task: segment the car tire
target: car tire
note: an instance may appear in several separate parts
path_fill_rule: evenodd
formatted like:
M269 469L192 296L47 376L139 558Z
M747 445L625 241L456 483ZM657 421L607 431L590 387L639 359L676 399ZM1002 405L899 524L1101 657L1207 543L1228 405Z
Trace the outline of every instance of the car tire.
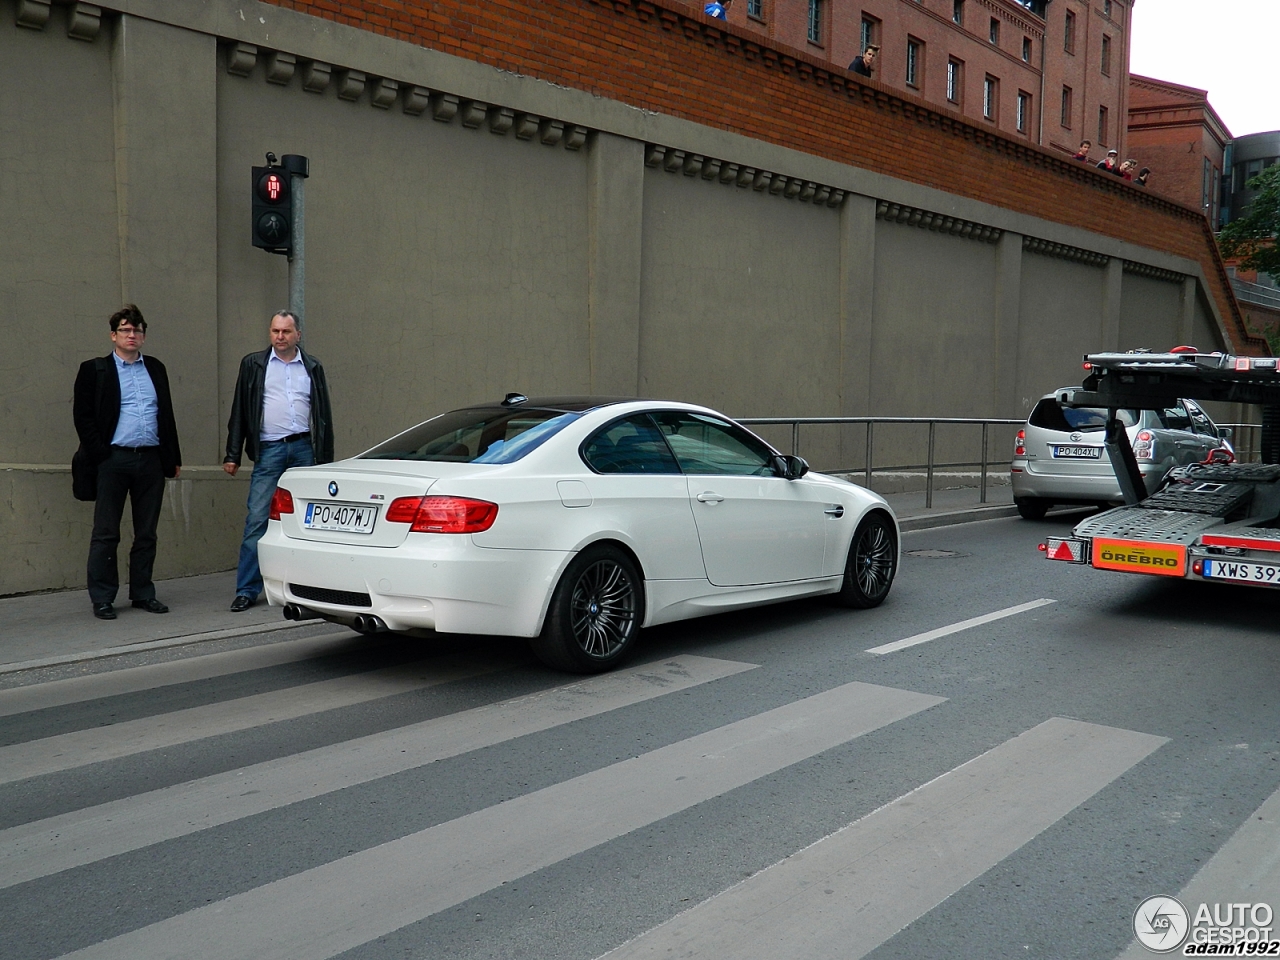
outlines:
M869 514L861 521L851 540L845 566L843 583L836 599L844 606L861 609L872 608L882 603L888 594L896 573L898 554L898 546L894 524L886 514L878 511Z
M1042 520L1045 516L1049 507L1051 506L1050 502L1042 498L1018 497L1015 501L1015 505L1020 516L1028 520Z
M626 552L614 546L602 545L585 549L569 564L553 593L542 632L530 641L533 652L547 667L573 673L598 673L614 668L629 655L635 644L644 612L644 581L636 565Z

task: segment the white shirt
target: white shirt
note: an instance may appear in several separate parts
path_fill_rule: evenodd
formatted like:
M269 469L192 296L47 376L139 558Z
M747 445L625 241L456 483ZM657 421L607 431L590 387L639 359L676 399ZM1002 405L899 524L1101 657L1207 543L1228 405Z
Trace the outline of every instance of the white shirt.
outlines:
M285 362L272 350L268 357L264 386L262 431L260 437L261 441L275 441L294 434L308 432L310 428L311 383L299 350L291 361Z

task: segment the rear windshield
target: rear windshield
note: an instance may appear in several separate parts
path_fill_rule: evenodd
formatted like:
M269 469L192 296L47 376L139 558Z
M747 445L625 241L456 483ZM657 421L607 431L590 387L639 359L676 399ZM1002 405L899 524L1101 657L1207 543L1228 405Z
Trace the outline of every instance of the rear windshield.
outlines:
M526 455L583 414L556 410L491 407L459 410L433 418L390 439L361 455L361 459L379 459L498 464L512 463Z
M1097 408L1071 408L1061 406L1055 399L1047 398L1038 402L1029 419L1031 426L1063 432L1073 432L1103 431L1108 411ZM1135 410L1119 410L1116 415L1126 427L1136 426L1140 420L1140 413Z

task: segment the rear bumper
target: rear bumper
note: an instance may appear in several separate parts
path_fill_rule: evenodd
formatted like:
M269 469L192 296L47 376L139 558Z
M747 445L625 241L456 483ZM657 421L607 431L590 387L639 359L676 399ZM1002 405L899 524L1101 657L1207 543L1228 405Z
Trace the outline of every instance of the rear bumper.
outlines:
M1118 482L1111 471L1094 475L1069 475L1040 472L1026 460L1014 461L1011 477L1013 496L1020 498L1037 498L1063 502L1120 502L1123 498ZM1163 466L1158 464L1146 465L1140 463L1139 468L1144 478L1148 492L1154 492L1163 476Z
M391 630L432 629L442 632L530 637L539 633L552 589L572 555L568 552L485 548L476 546L469 535L411 534L405 543L395 548L372 548L285 538L278 523L272 523L259 544L259 558L268 602L275 606L293 602L333 621L350 624L360 613L378 616ZM368 605L322 599L298 595L292 585L367 595Z

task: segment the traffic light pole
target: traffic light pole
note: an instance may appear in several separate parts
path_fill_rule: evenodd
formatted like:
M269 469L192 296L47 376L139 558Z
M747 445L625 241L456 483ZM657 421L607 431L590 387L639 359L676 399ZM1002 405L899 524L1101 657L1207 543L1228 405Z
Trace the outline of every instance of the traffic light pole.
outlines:
M289 267L289 309L297 316L299 333L305 338L305 181L309 174L309 162L307 157L298 155L285 155L282 159L282 166L289 172L292 210L291 224L292 230L292 251L288 259Z

